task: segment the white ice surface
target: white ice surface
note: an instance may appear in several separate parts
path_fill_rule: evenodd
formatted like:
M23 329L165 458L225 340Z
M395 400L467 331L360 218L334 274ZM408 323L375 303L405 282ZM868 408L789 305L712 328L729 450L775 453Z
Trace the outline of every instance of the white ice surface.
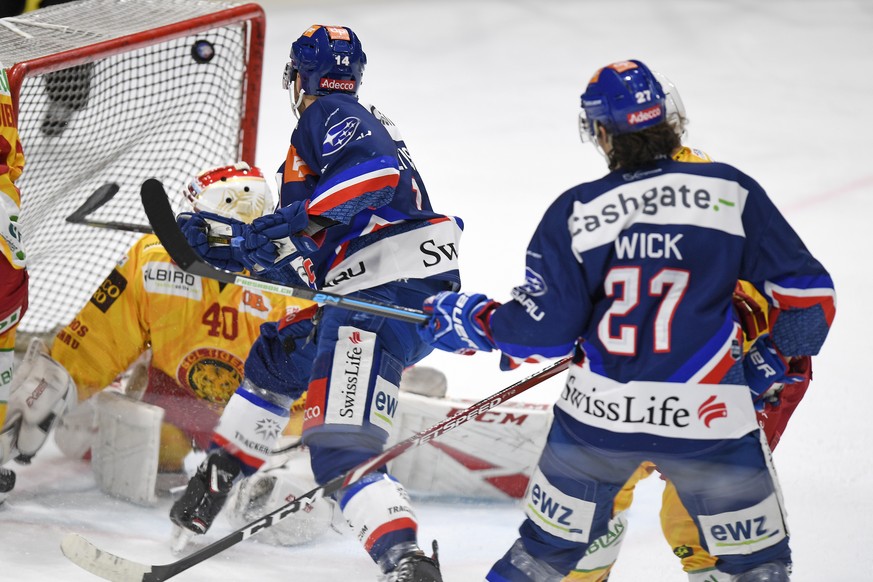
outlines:
M830 338L815 363L815 380L775 455L791 526L796 581L873 580L869 550L873 545L873 462L870 455L873 391L865 374L873 318L865 299L873 286L870 225L873 206L872 104L873 4L860 0L607 1L499 0L386 1L323 0L310 2L265 0L268 26L257 164L270 171L282 161L294 121L279 82L291 41L311 23L350 25L362 38L370 61L361 93L400 126L437 209L465 218L462 258L465 288L503 299L523 277L523 251L543 209L566 188L601 175L606 166L591 147L580 144L575 127L580 93L596 68L618 59L639 58L668 75L680 87L691 121L688 143L751 174L765 187L816 256L830 269L838 289L839 309ZM63 460L52 446L19 472L19 486L0 512L0 581L96 580L64 559L57 546L65 532L78 532L111 551L146 562L169 563L167 501L156 508L138 508L100 495L84 463ZM286 550L246 541L175 578L181 580L374 580L375 569L353 539L332 534L311 545ZM446 581L479 581L513 540L522 512L509 504L471 505L420 503L421 540L439 539ZM629 536L613 576L614 582L685 580L658 529L659 480L651 479L641 485L631 515ZM534 371L499 373L495 355L469 357L439 354L425 361L447 372L451 395L485 396ZM558 379L518 397L547 402L555 397ZM207 540L229 531L217 524Z

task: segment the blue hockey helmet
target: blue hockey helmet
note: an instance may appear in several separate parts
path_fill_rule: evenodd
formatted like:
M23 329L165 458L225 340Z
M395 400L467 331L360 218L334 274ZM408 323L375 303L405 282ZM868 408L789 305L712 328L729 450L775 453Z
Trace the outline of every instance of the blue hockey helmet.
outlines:
M644 63L636 60L629 60L613 63L602 68L595 73L581 97L580 131L583 141L596 141L596 125L602 126L611 134L617 134L637 132L662 122L667 118L665 95L663 89L653 73Z
M284 87L291 92L292 102L296 101L294 93L294 81L296 76L300 77L302 93L314 96L322 96L337 92L356 95L360 86L366 62L366 57L359 39L350 28L339 26L327 26L315 24L309 27L292 45L290 57L291 61L286 66L283 82Z

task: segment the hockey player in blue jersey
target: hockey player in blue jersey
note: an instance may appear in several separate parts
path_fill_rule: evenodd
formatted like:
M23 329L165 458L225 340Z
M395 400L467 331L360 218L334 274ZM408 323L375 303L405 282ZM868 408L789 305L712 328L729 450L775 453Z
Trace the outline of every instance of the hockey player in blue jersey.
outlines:
M232 270L248 269L267 278L292 285L304 285L396 305L418 307L430 295L459 288L458 245L462 227L459 219L434 212L423 182L395 125L374 107L360 104L357 97L366 60L359 38L347 27L313 25L293 44L284 79L298 120L284 164L279 169L280 201L277 211L252 222L251 226L201 214L180 219L189 242L211 263ZM286 331L282 323L264 330L247 358L244 383L228 403L215 432L214 449L170 514L179 527L202 534L209 526L234 480L259 468L277 441L292 401L308 388L302 438L310 450L315 479L322 484L381 452L393 426L401 373L434 349L420 338L415 325L333 307L320 311L307 340L297 324ZM441 581L438 564L419 549L416 538L417 520L403 486L385 472L374 472L339 492L335 498L357 537L389 580ZM237 242L234 246L211 246L207 234L209 221L229 223ZM209 485L209 475L219 475L218 488Z
M740 582L787 581L791 560L785 517L775 473L755 419L754 399L772 382L788 373L786 358L817 354L827 334L836 308L832 281L754 179L723 163L694 164L671 160L671 153L680 147L679 137L667 123L663 89L646 66L637 60L608 65L595 73L582 97L581 125L606 156L611 172L601 179L572 188L557 198L544 215L527 249L525 283L512 291L512 300L501 305L481 294L445 292L429 299L424 306L432 315L421 336L438 348L459 353L496 349L524 361L575 355L564 388L554 408L555 420L528 489L520 537L486 577L493 582L558 581L575 566L591 543L606 532L616 494L642 461L652 461L673 483L698 528L703 545L718 559L718 568ZM774 316L770 335L743 361L741 329L730 301L738 278L751 282L772 304Z

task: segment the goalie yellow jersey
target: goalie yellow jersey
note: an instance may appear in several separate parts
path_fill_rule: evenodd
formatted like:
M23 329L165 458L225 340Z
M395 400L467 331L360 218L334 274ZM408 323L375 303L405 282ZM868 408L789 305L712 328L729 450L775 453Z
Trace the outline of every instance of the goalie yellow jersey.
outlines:
M310 306L310 302L224 284L187 273L174 264L156 236L146 235L133 245L73 320L58 333L50 354L68 370L79 388L80 400L108 385L150 347L152 351L148 393L156 387L177 399L187 396L211 404L214 410L221 410L242 380L245 359L251 346L260 333L261 324L282 319L286 314Z

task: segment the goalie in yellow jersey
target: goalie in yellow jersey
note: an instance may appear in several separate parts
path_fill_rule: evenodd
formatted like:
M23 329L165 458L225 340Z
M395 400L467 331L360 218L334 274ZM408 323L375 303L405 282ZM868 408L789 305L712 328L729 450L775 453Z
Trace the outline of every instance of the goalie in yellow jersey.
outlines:
M155 235L145 235L132 246L74 319L55 336L50 355L68 371L78 388L79 407L63 417L55 432L58 447L67 455L78 458L91 452L93 469L100 488L111 495L146 504L154 502L156 477L180 473L184 457L194 448L205 449L223 408L242 380L246 356L264 324L268 331L310 318L315 306L310 302L249 290L193 275L176 266ZM186 193L194 209L248 222L272 210L272 197L261 171L243 162L203 172L192 181ZM116 377L128 370L126 382L106 391Z

